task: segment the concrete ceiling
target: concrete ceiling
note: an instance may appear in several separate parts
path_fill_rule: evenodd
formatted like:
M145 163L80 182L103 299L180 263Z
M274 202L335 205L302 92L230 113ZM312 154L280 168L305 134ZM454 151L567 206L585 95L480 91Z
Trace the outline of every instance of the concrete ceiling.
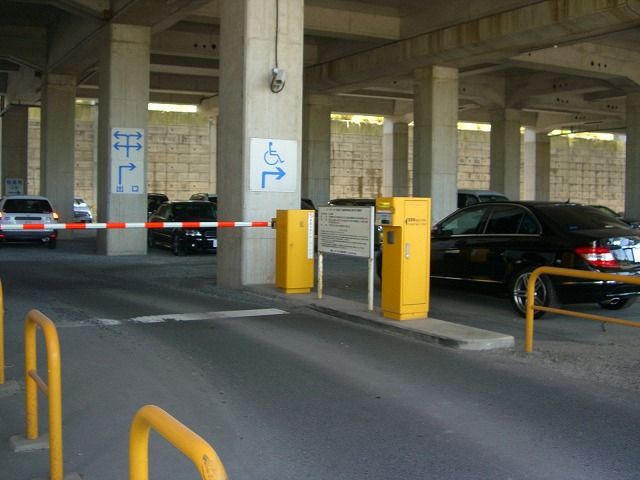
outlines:
M493 0L305 0L304 53L304 86L308 92L333 96L334 109L339 112L383 115L411 120L414 70L435 65L459 69L459 107L461 120L490 121L490 111L511 108L523 111L523 123L542 132L555 128L596 131L623 131L625 127L626 94L640 89L640 0ZM200 104L218 93L220 16L218 0L3 0L0 4L0 93L7 103L38 104L42 73L74 74L77 80L79 98L97 98L99 79L98 51L100 30L109 22L129 23L152 28L150 94L151 101Z

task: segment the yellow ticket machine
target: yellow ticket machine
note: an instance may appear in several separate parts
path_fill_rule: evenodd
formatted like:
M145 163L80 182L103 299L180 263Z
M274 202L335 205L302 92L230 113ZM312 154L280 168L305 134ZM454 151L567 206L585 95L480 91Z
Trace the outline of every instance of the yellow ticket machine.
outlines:
M376 223L383 226L381 289L381 308L385 317L400 320L406 320L428 317L429 298L431 207L431 198L397 197L378 198L376 202Z
M313 286L314 278L314 228L315 212L311 210L276 210L276 287L283 290L287 293L305 293L310 291Z

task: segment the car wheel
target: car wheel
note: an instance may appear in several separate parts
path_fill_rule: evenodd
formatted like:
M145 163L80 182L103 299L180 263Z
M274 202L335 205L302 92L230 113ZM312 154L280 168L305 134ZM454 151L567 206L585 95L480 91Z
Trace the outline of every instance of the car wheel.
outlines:
M511 302L521 316L526 318L527 292L527 288L529 280L534 269L532 268L527 268L521 270L515 274L509 284L509 294ZM537 278L534 290L534 304L540 306L551 307L555 307L557 303L557 298L555 290L551 282L547 276L543 275ZM546 312L536 310L534 313L534 318L541 318Z
M179 234L180 233L176 232L173 234L172 243L172 250L174 254L174 255L179 256L183 254L183 251Z
M151 230L148 230L147 239L147 243L149 248L154 248L156 245L155 240L153 234Z
M55 249L56 247L56 241L57 239L53 238L55 239L50 239L48 243L48 248L51 249Z
M637 299L637 296L632 296L601 302L598 303L601 308L608 310L618 310L629 307L635 303Z

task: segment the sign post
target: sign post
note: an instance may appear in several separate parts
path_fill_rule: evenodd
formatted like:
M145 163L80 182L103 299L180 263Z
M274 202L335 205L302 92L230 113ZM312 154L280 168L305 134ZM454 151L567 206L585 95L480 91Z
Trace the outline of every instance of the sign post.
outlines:
M323 253L329 253L368 258L368 310L373 311L374 269L374 207L346 207L333 206L319 208L318 238L318 297L322 298Z

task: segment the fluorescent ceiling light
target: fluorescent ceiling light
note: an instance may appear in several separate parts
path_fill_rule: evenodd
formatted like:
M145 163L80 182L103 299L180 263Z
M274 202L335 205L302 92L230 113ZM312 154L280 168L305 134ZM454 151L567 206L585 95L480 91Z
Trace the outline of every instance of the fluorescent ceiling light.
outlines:
M195 105L169 104L153 103L149 103L148 108L151 111L176 112L190 113L194 113L198 111L198 107Z

